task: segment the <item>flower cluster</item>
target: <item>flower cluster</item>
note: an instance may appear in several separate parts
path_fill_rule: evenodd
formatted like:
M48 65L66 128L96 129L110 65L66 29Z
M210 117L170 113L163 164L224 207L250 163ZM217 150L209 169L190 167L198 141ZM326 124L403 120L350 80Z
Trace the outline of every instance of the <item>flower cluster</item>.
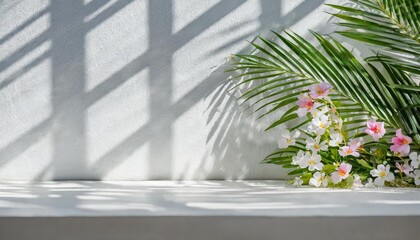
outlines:
M335 102L329 96L332 91L332 87L327 81L312 86L298 97L296 113L302 121L298 126L290 130L283 129L278 139L279 148L284 149L293 146L297 153L292 156L289 164L297 169L291 173L300 175L292 181L295 186L306 184L317 187L339 187L384 186L385 184L393 186L410 185L420 185L420 155L416 152L410 152L410 146L412 139L408 136L404 135L401 129L396 130L390 144L385 137L386 132L385 123L372 119L365 120L361 119L352 120L356 122L366 121L366 130L362 133L352 130L344 130L345 123L341 118Z

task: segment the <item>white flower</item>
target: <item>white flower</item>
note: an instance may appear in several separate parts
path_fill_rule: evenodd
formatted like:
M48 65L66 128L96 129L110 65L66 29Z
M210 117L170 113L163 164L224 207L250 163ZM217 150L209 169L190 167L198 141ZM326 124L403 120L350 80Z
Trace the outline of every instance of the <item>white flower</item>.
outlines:
M304 155L304 151L300 150L299 150L297 154L297 155L292 157L292 161L291 164L294 165L299 165L299 164L302 160Z
M306 116L306 115L308 111L308 109L306 108L298 108L297 113L298 116L301 117Z
M420 185L420 170L416 169L418 170L415 170L412 176L414 178L415 184L415 185L419 186L417 185Z
M369 188L371 188L375 186L373 183L373 182L372 178L368 178L368 182L366 183L364 187Z
M326 106L321 106L323 107L314 108L314 109L311 113L312 117L314 118L318 118L325 115L330 109Z
M303 179L302 181L301 177L295 177L294 181L293 182L293 186L296 186L297 187L302 185L303 183Z
M308 166L308 159L309 159L311 155L310 152L306 152L302 155L301 155L299 159L296 159L296 161L298 164L300 168L307 168Z
M311 154L308 151L303 157L302 161L298 165L302 168L306 168L307 166L309 170L312 171L317 170L321 170L324 165L321 162L321 156L315 153Z
M332 146L338 146L343 142L343 138L341 134L342 133L337 132L333 130L331 130L330 133L330 138L329 145Z
M324 151L328 149L328 146L327 146L325 141L324 141L320 143L321 136L319 134L315 139L311 138L309 138L305 141L307 142L306 149L310 150L314 153L316 153L320 150L322 150Z
M353 177L354 178L353 182L353 186L356 187L363 187L363 186L360 176L356 174L354 174Z
M420 164L420 154L417 153L417 152L413 152L409 154L409 157L411 161L410 165L414 168L418 168Z
M311 122L311 124L308 129L309 131L317 133L319 135L323 135L328 127L331 125L331 122L328 117L329 116L323 115L318 118L313 118Z
M371 170L370 173L373 177L376 177L374 181L375 185L379 186L383 186L385 181L393 181L395 178L393 173L389 172L390 168L390 165L384 165L382 164L377 166L377 169Z
M279 148L286 148L291 145L294 145L296 142L296 138L298 138L300 134L301 133L297 130L291 133L287 130L285 129L281 131L280 137L278 140L278 144Z
M326 187L328 184L328 180L325 176L325 173L315 172L309 182L309 184L316 187L320 187L322 185L324 187Z

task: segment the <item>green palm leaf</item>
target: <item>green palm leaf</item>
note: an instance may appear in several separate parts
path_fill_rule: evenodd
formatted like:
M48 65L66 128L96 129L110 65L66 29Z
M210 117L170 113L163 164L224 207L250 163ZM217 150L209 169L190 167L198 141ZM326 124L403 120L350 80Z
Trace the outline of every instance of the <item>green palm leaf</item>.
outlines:
M321 49L318 49L298 35L292 32L286 32L287 37L274 32L277 42L262 38L260 43L252 43L258 52L250 55L236 55L238 61L235 62L234 71L246 65L246 71L238 76L237 87L250 82L255 84L240 97L246 102L252 100L257 113L265 110L259 117L271 115L280 109L289 108L286 112L270 125L267 129L273 128L281 124L297 120L299 116L295 113L297 97L300 93L306 91L308 85L326 81L335 87L336 94L332 95L332 99L337 105L337 110L344 121L345 129L359 135L365 127L365 120L374 116L385 122L388 128L403 128L408 133L416 136L420 131L419 123L420 119L419 113L412 106L419 103L420 96L418 90L406 94L407 89L400 87L411 83L410 77L401 70L389 64L385 64L387 71L394 77L398 77L399 81L390 81L388 76L384 76L372 63L365 67L351 52L333 38L321 36L315 32L311 32L319 42Z
M342 20L337 24L346 28L342 31L336 31L341 35L379 47L379 55L365 59L370 62L378 61L391 65L396 68L414 74L420 74L420 0L354 0L355 6L328 5L342 12L331 14Z
M361 62L348 50L333 38L322 36L316 33L311 32L319 42L320 50L298 35L291 32L286 32L287 37L276 33L277 41L272 41L262 38L260 44L252 43L259 54L237 55L240 60L234 70L247 69L246 73L240 75L239 85L257 81L261 82L248 90L241 98L246 102L253 101L252 107L263 117L270 115L285 107L290 109L270 125L267 130L291 121L296 121L298 117L293 108L299 93L306 91L307 86L311 84L326 81L333 85L337 92L335 103L340 104L337 109L344 121L346 130L359 135L364 127L363 120L374 116L385 122L388 128L401 128L414 139L418 148L420 144L420 94L419 85L412 78L420 76L420 0L354 0L354 6L328 5L341 11L332 15L342 20L337 24L345 28L338 34L376 46L376 55L363 59L368 63ZM383 65L379 70L377 62Z

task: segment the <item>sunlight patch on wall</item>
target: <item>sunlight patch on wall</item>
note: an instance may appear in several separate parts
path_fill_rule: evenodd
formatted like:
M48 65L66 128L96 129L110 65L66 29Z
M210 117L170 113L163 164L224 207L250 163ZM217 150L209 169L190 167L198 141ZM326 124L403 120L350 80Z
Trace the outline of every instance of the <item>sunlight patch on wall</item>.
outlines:
M223 1L219 3L209 5L206 12L202 13L201 15L189 13L181 14L181 7L175 4L175 14L174 23L178 21L191 23L191 25L187 25L175 32L175 36L182 33L182 35L173 38L183 42L175 52L173 58L174 67L173 76L173 100L178 101L192 90L204 80L213 71L229 57L226 51L233 53L237 52L242 48L248 45L246 40L252 40L252 36L259 26L254 9L258 7L258 2L254 1L249 1L245 2L239 1ZM195 12L195 5L190 3L192 11L188 12ZM201 9L202 2L196 6L197 9ZM194 21L201 22L201 24L194 23ZM213 64L212 68L207 67Z
M203 14L209 9L213 6L222 1L220 0L208 0L206 1L179 1L173 4L173 8L174 16L177 16L172 20L173 32L175 33L177 32L192 22L198 17Z
M0 8L0 16L1 14L0 23L0 37L1 41L0 48L0 59L4 58L25 46L34 39L35 39L47 31L50 24L50 15L45 11L48 7L48 1L37 1L37 4L30 4L30 0L25 1L13 1L18 3L10 9L10 13L2 8L3 4Z
M147 17L146 13L146 1L135 1L128 6L130 7L125 7L106 19L93 29L87 29L85 49L86 47L86 91L90 91L102 83L107 80L123 81L130 77L129 72L143 69L139 66L133 66L129 69L124 68L138 58L142 56L147 50L149 46L148 41ZM114 74L118 74L117 79L113 79ZM112 4L109 8L113 8Z
M323 11L331 10L323 4L329 3L338 4L341 2L346 2L346 0L313 0L309 1L301 0L298 1L282 1L282 13L285 22L288 28L293 31L305 35L309 35L308 29L329 33L331 32L327 29L320 29L320 27L324 28L328 26L325 24L320 25L319 22L325 23L332 17ZM316 19L316 21L310 21L307 19ZM303 16L301 15L306 12L308 13Z
M20 138L25 136L30 131L37 126L50 117L51 111L51 105L50 100L51 96L50 67L52 62L48 59L30 69L18 77L5 88L0 91L0 108L2 109L3 115L0 126L0 148L2 148L14 141L16 141ZM44 76L41 78L38 76Z
M145 70L130 78L120 86L88 108L86 116L87 134L87 155L88 163L91 164L108 152L116 145L122 141L131 134L140 128L149 121L148 107L149 101L149 95L147 91L147 71ZM113 161L123 161L120 159L113 159Z
M53 143L51 134L45 134L38 142L33 142L31 146L23 151L17 156L9 161L4 165L0 167L0 180L11 180L9 179L18 180L38 180L47 179L51 177L49 170L49 166L52 161ZM18 169L20 171L15 171Z
M174 139L182 139L182 141L173 141L173 151L172 174L173 179L183 179L204 178L206 174L203 170L202 166L204 163L203 155L205 150L203 147L205 145L206 137L204 134L196 134L205 128L202 124L205 120L199 121L190 121L193 119L202 118L204 117L202 113L204 107L201 101L193 106L175 121L174 126ZM191 123L187 125L182 123L187 121Z

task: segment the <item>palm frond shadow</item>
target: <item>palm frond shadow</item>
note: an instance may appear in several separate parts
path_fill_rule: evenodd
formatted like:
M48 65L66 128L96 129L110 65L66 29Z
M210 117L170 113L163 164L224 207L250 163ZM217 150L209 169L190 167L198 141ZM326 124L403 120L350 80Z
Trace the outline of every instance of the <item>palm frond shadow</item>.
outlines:
M224 81L212 95L208 97L209 106L206 112L209 130L206 143L212 146L206 156L207 160L202 162L201 168L206 170L211 178L235 179L252 178L258 178L257 174L254 174L254 170L258 168L262 168L268 178L280 178L283 174L280 167L257 166L262 158L276 148L276 142L273 134L267 134L264 130L262 121L257 121L254 115L250 115L249 103L241 104L238 100L238 96L240 89L231 90L235 85L230 81ZM227 76L223 69L228 69L228 63L218 69L220 75ZM212 174L215 169L223 171L223 176L216 176ZM244 159L254 159L254 161L244 161Z

